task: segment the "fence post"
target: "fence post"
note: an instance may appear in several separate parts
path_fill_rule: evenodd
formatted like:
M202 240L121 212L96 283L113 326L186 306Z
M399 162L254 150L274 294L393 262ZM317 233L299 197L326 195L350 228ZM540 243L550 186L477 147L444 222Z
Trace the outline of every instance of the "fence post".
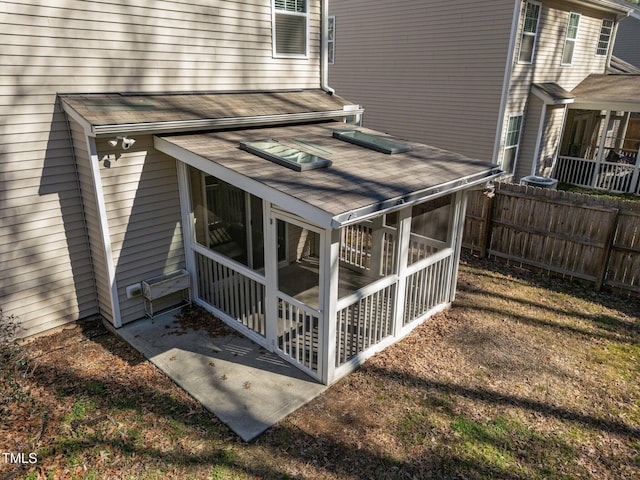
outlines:
M494 198L498 191L497 187L494 191L487 195L483 195L484 199L482 224L482 228L480 234L480 258L486 258L488 248L490 244L491 228L491 224L493 216L493 212Z
M612 247L617 233L619 221L619 215L620 209L617 208L612 209L613 215L612 221L610 225L610 230L604 250L601 263L599 267L599 271L595 286L595 291L600 291L605 282L611 254Z

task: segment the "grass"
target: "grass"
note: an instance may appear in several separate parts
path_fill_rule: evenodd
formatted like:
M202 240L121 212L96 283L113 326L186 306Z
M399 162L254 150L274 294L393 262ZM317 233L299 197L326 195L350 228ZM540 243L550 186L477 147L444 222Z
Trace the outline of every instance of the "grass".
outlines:
M21 392L6 407L0 428L0 451L37 453L37 464L17 465L0 462L0 477L39 479L53 478L184 479L476 479L611 479L640 479L640 304L639 299L592 292L587 287L468 257L461 265L458 295L454 307L428 320L399 343L379 353L359 369L247 445L126 344L96 324L84 324L34 341L28 346L30 375L21 379Z

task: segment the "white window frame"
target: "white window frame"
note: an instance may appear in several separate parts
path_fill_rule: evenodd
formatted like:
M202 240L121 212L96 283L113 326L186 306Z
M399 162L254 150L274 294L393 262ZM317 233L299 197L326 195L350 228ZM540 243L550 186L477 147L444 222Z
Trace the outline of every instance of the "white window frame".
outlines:
M520 144L521 140L522 128L524 120L524 114L522 111L521 113L509 115L507 121L505 131L505 138L501 166L506 175L511 175L515 172L515 168L518 157ZM520 120L517 132L516 143L509 143L510 133L515 132L509 129L513 119L519 118ZM513 159L510 171L505 170L505 167L504 163L507 151L513 149L514 149Z
M332 65L335 63L335 59L336 25L336 16L329 16L328 19L327 44L327 49L328 63Z
M579 34L579 29L581 14L574 12L570 12L566 28L564 45L562 53L561 61L561 65L566 66L571 66L573 63L573 59L575 55L575 51ZM573 43L573 49L571 53L571 58L569 62L564 62L565 53L568 44ZM575 36L570 38L571 21L573 17L577 17L577 22L575 30Z
M597 43L596 48L596 56L606 56L608 53L613 32L614 26L614 22L612 19L604 18L602 21L600 32ZM603 48L603 44L605 44L605 40L603 40L603 36L607 37L606 38L606 44ZM609 25L605 24L609 21ZM608 29L608 32L605 30Z
M537 43L537 39L542 8L541 3L536 1L527 1L524 11L524 17L522 27L520 46L518 54L518 63L523 64L532 64L534 61ZM536 6L538 7L537 17L535 19L535 29L532 33L525 30L527 17L527 13L529 5ZM533 37L533 42L531 54L531 58L528 60L522 60L522 48L525 37Z
M272 0L272 54L274 58L309 58L309 0ZM305 18L305 52L302 54L297 54L279 53L278 51L276 25L276 18L281 15L303 17ZM292 2L295 6L299 1L303 1L305 4L305 12L300 12L293 10L278 8L277 3L284 3L285 7Z

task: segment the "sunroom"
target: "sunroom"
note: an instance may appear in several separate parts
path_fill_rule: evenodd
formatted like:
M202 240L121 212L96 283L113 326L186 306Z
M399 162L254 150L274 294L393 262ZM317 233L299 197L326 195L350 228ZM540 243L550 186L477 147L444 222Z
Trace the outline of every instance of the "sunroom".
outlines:
M100 153L110 135L130 136L137 131L149 134L139 166L144 177L146 167L151 183L136 180L134 197L144 199L144 216L119 217L142 223L135 236L144 242L144 232L163 222L163 214L172 208L156 185L159 177L167 174L153 171L153 162L173 160L177 182L183 267L191 276L191 299L264 348L275 353L326 385L335 382L370 356L402 337L431 315L447 307L454 300L467 190L482 188L501 173L495 165L425 145L409 143L349 122L356 109L334 110L336 100L324 100L316 94L317 108L305 106L293 95L283 94L268 114L229 118L228 104L219 125L208 111L199 114L207 120L130 122L132 117L151 119L152 108L142 108L132 99L109 99L123 107L133 105L126 122L108 125L90 106L102 107L99 99L63 98L68 115L85 126L85 133L103 135L90 162L95 165L92 189L105 211L101 238L105 244L117 236L108 233L110 203L123 203L122 197L105 193L102 181L111 185L124 178L113 171L121 168L130 175L125 153L121 156ZM146 267L138 243L133 255L126 256L127 246L119 244L112 248L114 260L111 295L116 327L123 323L125 308L138 313L135 299L124 298L125 284L160 272ZM176 112L177 96L163 108L168 118ZM249 112L244 100L235 99L237 112ZM98 257L107 250L96 242L91 251ZM204 102L190 97L191 109L203 108ZM276 113L293 106L309 112ZM207 131L187 132L190 122L195 130L206 122ZM151 263L162 252L144 252ZM112 106L100 115L117 115L118 109ZM145 97L143 102L159 104L160 100ZM226 101L223 95L216 97L218 103Z

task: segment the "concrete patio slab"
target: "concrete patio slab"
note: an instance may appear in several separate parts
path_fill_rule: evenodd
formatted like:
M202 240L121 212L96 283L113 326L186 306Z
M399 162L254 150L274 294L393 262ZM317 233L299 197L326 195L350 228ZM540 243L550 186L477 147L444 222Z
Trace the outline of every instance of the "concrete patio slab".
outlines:
M248 442L285 417L317 396L327 388L285 361L248 339L237 335L211 337L205 331L181 328L176 319L176 311L157 316L153 319L141 319L116 330L117 334L127 341L242 438Z

